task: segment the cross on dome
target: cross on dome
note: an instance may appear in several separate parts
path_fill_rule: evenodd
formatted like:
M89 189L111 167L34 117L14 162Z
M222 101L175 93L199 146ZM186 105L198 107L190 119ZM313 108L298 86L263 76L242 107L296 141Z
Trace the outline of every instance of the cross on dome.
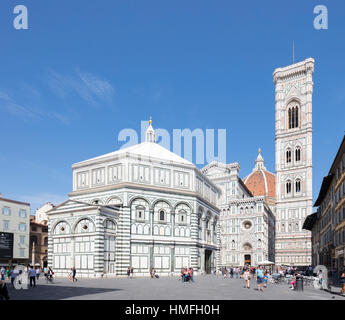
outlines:
M156 134L152 126L152 118L150 115L149 126L146 131L146 135L145 142L150 142L155 143L156 141Z

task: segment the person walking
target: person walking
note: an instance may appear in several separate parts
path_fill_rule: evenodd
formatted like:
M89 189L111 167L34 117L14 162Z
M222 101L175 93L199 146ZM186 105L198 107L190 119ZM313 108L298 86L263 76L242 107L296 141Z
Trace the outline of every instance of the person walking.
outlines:
M131 271L130 265L127 269L127 275L129 279Z
M3 280L4 282L5 278L6 269L2 266L0 271L1 275L1 280Z
M72 269L72 282L74 282L78 281L76 277L76 269L74 266Z
M266 288L267 288L268 278L268 272L267 270L264 274L263 281L263 287Z
M340 277L340 283L342 287L341 288L341 294L345 294L345 269L343 269L341 274Z
M248 289L250 288L250 283L251 275L249 270L248 268L246 269L245 270L243 274L243 278L245 282L245 288L249 288Z
M234 272L233 268L231 266L230 271L230 277L233 278Z
M239 269L237 266L235 269L236 279L240 278L239 277Z
M134 275L134 269L132 266L130 270L131 276L132 279Z
M0 300L9 300L9 297L7 288L6 284L4 280L1 280L0 283Z
M256 275L257 285L258 291L263 291L263 278L264 276L262 266L259 266L258 270L257 268L255 273Z
M194 283L194 270L192 266L190 269L190 277L192 282Z
M39 280L40 272L40 267L37 267L36 272L36 276L37 280Z
M30 286L31 288L32 286L32 282L34 285L35 288L36 286L36 270L31 266L29 270Z
M6 275L8 280L9 280L11 275L11 270L9 266L6 270Z
M14 281L17 275L19 274L18 270L15 270L15 268L13 265L11 272L11 283L14 288Z

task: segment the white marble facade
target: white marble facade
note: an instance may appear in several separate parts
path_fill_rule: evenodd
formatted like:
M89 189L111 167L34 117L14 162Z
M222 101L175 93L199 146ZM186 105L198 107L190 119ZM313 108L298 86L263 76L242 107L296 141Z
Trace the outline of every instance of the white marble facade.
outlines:
M312 213L312 104L314 59L310 58L301 62L282 68L275 69L273 76L275 86L276 118L275 124L276 136L276 209L277 224L276 231L276 263L281 264L288 264L305 266L311 264L311 232L301 228L306 217Z
M275 241L275 217L270 208L265 201L265 196L253 196L239 177L239 173L240 167L238 163L234 163L226 164L217 162L213 162L202 169L202 172L214 182L222 190L222 195L217 202L220 209L220 226L221 230L220 263L221 266L231 266L258 265L263 261L274 261L275 251L274 245Z
M192 266L197 273L203 271L208 272L219 265L219 210L216 205L220 190L191 163L155 143L155 133L150 123L146 136L146 142L79 163L73 164L73 190L69 195L69 200L49 211L49 241L48 262L57 274L66 276L72 266L76 267L80 276L96 276L125 275L128 266L133 266L135 274L148 276L150 268L154 267L159 274L164 275L180 272L183 266Z

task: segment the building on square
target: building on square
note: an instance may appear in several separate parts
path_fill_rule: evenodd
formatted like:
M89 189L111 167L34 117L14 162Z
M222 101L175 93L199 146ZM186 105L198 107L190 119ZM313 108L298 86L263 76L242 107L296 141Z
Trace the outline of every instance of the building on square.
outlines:
M2 266L16 264L27 264L29 257L29 237L30 215L30 204L20 201L3 198L0 192L0 213L1 217L0 222L0 265Z
M303 228L312 231L312 259L313 265L325 265L329 270L334 269L341 273L345 268L344 254L345 246L345 136L344 136L327 176L324 177L322 183L317 200L314 205L318 211L306 217Z
M264 165L264 160L259 149L259 154L255 162L255 166L251 174L242 180L239 176L240 167L238 163L233 163L227 164L216 162L212 162L201 170L208 177L220 188L222 192L221 196L218 200L218 206L220 209L220 266L231 266L258 265L264 261L275 261L275 218L273 210L268 203L274 203L275 197L275 178L273 174L267 171Z
M29 255L29 260L30 264L34 266L34 265L38 264L42 267L46 267L48 262L48 229L47 220L43 220L42 223L37 222L36 216L30 216L30 232Z
M275 131L276 173L276 263L297 266L306 266L311 264L311 231L301 229L306 216L312 214L313 201L312 196L312 104L314 59L309 58L301 62L282 68L278 68L274 71L273 76L275 87Z
M180 272L182 267L193 267L196 272L208 272L219 265L219 210L217 206L217 199L221 190L192 163L169 151L156 143L156 134L150 122L145 142L88 160L73 164L73 189L67 201L53 208L47 212L49 222L48 263L57 275L67 276L71 267L76 266L79 276L125 275L128 267L133 266L135 275L149 275L150 268L154 268L161 275Z

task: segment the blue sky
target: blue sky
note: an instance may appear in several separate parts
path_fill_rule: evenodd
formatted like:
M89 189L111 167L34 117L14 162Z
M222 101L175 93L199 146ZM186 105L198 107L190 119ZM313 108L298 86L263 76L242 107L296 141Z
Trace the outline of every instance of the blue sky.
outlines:
M328 171L344 134L345 104L345 1L279 1L275 0L257 1L197 1L125 0L121 1L1 0L0 5L0 142L0 191L5 197L31 202L33 211L47 200L56 203L64 200L72 189L71 164L118 149L124 143L118 141L118 133L126 127L140 131L140 122L153 116L154 127L165 128L170 132L174 129L227 129L227 162L240 162L242 178L251 171L260 146L268 169L274 172L274 87L272 76L274 68L292 64L292 43L294 39L296 62L312 56L315 60L313 111L313 192L315 201L323 177ZM29 13L29 30L15 30L13 26L13 8L19 4L26 5ZM329 30L314 30L314 7L319 4L327 5L329 13Z

